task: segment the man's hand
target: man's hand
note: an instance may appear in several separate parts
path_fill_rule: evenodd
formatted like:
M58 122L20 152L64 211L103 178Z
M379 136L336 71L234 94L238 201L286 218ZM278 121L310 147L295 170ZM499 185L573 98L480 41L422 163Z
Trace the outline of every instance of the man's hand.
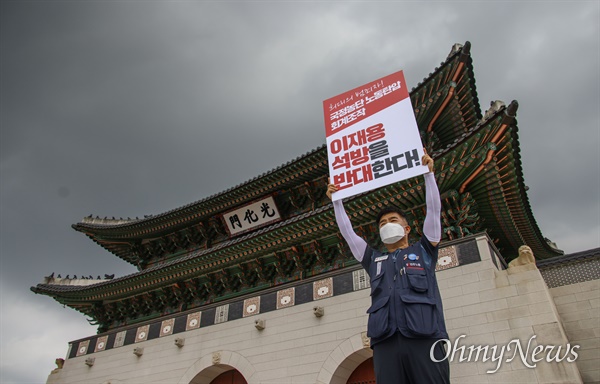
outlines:
M434 163L433 159L429 156L424 147L424 154L421 160L421 163L428 166L429 172L433 172L434 170Z
M328 184L328 186L326 194L329 198L330 199L332 199L332 193L336 192L339 189L333 184Z

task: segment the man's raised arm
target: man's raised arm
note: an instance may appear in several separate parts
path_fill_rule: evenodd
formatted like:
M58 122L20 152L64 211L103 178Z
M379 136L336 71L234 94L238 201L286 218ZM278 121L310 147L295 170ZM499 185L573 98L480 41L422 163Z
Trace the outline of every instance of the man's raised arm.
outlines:
M434 163L432 158L429 155L425 154L422 159L422 164L429 166L429 173L424 174L426 194L426 215L423 226L423 232L429 241L433 246L437 246L441 238L441 205L440 194L435 179L433 168Z
M342 235L348 244L353 255L361 263L367 247L367 242L354 232L349 218L343 206L342 200L335 200L333 204L336 221L339 229ZM328 184L327 195L331 200L331 194L337 190L336 186L332 184Z

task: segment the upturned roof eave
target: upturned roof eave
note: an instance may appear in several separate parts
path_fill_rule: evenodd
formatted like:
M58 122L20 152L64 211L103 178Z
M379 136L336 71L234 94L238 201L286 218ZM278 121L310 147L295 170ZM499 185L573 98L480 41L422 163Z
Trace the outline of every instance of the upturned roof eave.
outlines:
M278 172L285 171L286 167L290 167L299 161L318 155L326 151L326 146L323 145L313 150L271 170L233 187L205 198L157 215L149 215L141 219L123 220L115 220L115 224L93 224L81 222L71 225L75 230L82 232L91 237L106 230L115 230L126 231L130 229L148 226L152 226L174 218L185 211L192 210L200 210L202 206L207 206L219 198L232 193L243 188L247 188L263 179L273 175ZM470 51L470 42L467 41L463 47L452 53L447 57L445 61L411 90L410 94L412 95L419 92L426 84L436 78L439 73L447 66L452 64L456 60L461 60L466 64L469 74L470 90L475 101L473 107L477 109L477 114L481 116L481 110L479 105L475 86L475 82ZM285 178L284 174L281 178Z
M72 225L73 228L78 231L91 234L106 229L124 229L141 226L168 220L178 214L188 210L197 210L202 209L202 206L209 206L212 201L241 189L266 178L273 175L278 172L282 172L301 161L317 156L327 149L324 144L271 170L233 187L205 198L165 212L155 215L148 215L141 219L133 220L123 223L122 220L115 220L120 223L114 225L106 224L97 224L81 222ZM284 179L285 175L280 178Z
M467 132L445 148L439 150L436 154L438 157L443 156L471 138L475 133L499 118L504 119L509 118L511 129L506 132L512 136L515 144L514 161L512 165L516 175L516 184L519 190L520 197L519 202L523 204L506 202L506 211L512 217L520 217L520 219L511 219L519 233L529 233L524 229L529 228L535 234L532 236L525 236L525 240L534 245L538 252L534 256L540 260L560 256L564 254L562 250L551 247L545 240L534 217L526 190L524 180L520 150L518 143L518 130L516 116L516 111L518 107L518 103L515 99L509 106L504 106L491 115L485 120L482 119L478 124L470 128ZM513 114L509 116L509 107L515 108ZM514 245L516 249L520 245Z

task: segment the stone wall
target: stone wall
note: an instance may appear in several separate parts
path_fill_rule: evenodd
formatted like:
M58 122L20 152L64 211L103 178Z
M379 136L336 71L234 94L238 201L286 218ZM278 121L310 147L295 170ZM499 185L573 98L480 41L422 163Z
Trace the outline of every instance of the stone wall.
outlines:
M577 365L585 383L600 383L600 250L596 249L566 257L561 263L551 262L540 263L540 269L548 285L566 334L571 343L580 345L580 351Z
M127 330L73 342L63 368L50 375L47 383L174 383L178 384L207 383L224 371L235 367L250 384L303 383L343 384L358 365L372 355L365 333L367 320L366 311L370 304L368 284L363 283L360 272L349 271L330 277L332 281L323 280L301 283L310 284L311 298L294 302L285 301L285 305L265 311L269 297L280 299L280 292L268 292L258 298L242 298L241 311L237 317L217 322L219 308L208 308L203 310L199 328L189 329L190 314L156 324L143 325ZM551 295L539 270L533 265L506 269L486 235L478 235L445 244L441 252L437 275L443 298L445 316L453 347L465 346L464 361L460 362L460 348L455 352L451 364L452 383L486 383L509 382L546 383L576 383L582 381L576 363L538 362L535 368L526 367L518 354L510 361L506 361L516 352L514 340L519 340L524 350L529 346L528 357L536 346L560 345L564 348L569 344L568 335L579 336L561 325L561 311L570 311L568 307L555 306ZM513 346L500 360L483 362L483 356L467 358L469 346L495 346ZM590 350L579 366L585 372L599 362L590 355L597 346L582 344L581 351ZM593 314L592 305L596 305L596 320L598 302L589 296L587 313ZM234 302L228 306L229 316L240 311ZM320 317L315 316L314 307L323 307L324 314ZM297 296L306 289L299 284L295 289ZM256 329L257 320L264 322L264 330ZM176 346L175 339L183 339L183 346ZM109 344L110 348L97 348L100 343ZM212 318L210 325L205 320L207 312ZM164 323L172 326L166 334ZM289 292L290 287L281 287L282 291ZM568 322L585 322L580 318Z

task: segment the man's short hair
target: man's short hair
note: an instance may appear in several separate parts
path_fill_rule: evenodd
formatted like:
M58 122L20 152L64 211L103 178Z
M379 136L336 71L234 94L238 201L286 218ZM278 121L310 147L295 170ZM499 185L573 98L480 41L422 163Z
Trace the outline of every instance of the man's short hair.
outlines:
M376 224L379 225L381 219L384 215L392 213L396 213L408 223L408 221L406 216L403 211L398 208L398 207L391 205L392 206L387 206L381 209L377 215Z

